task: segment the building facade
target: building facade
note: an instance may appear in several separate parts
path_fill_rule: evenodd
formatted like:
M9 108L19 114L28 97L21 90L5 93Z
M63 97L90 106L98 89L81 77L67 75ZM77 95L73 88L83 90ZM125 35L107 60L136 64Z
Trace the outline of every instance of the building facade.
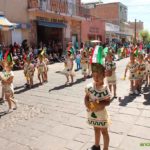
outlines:
M121 26L119 25L123 22L127 22L127 18L128 10L126 6L119 2L114 2L116 3L100 3L96 5L94 5L94 6L90 11L91 16L95 17L96 18L100 18L98 19L105 20L106 22L110 21L108 22Z
M93 4L93 8L92 5L91 7L92 3L88 4L84 4L88 7L89 4L90 6L90 11L91 17L95 18L99 20L107 22L106 23L106 37L106 41L111 41L113 39L122 39L122 41L123 41L131 35L126 33L126 28L125 23L127 22L128 18L128 8L126 6L119 2L111 3L105 3L99 2L101 3L97 3ZM109 27L109 31L107 30ZM111 31L110 29L111 26Z
M97 20L96 19L92 20L82 21L82 42L85 42L93 40L99 40L103 42L105 42L105 22L103 21Z
M13 42L15 42L15 40L17 40L19 44L23 39L28 39L29 35L29 27L30 29L28 14L27 10L27 6L28 4L26 0L20 1L22 0L10 0L12 1L6 0L0 0L0 11L2 11L7 19L10 20L10 21L18 24L18 29L16 29L10 32L1 32L1 36L0 41L1 43L5 43L7 45Z
M81 7L81 1L79 0L22 0L12 0L10 6L10 1L8 0L1 0L0 3L0 10L4 12L6 17L12 22L14 22L20 24L20 27L14 31L6 33L4 35L8 34L7 39L9 39L10 40L6 43L10 43L16 40L18 41L15 42L19 42L22 40L27 39L30 43L32 45L36 45L41 42L47 44L50 42L59 42L63 43L64 48L68 41L73 41L73 43L79 42L80 44L81 38L81 23L89 13L87 9Z

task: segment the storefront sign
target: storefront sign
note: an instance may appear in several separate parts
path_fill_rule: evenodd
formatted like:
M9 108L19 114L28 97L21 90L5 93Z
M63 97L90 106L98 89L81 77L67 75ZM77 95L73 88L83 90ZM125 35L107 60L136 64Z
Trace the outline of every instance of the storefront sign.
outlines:
M49 18L37 17L37 20L46 21L56 23L67 23L67 21L65 19L61 18Z
M105 26L106 31L111 32L119 32L120 31L120 27L117 25L112 24L110 23L106 23Z
M90 27L89 30L90 33L95 33L95 34L99 33L99 28L95 27Z

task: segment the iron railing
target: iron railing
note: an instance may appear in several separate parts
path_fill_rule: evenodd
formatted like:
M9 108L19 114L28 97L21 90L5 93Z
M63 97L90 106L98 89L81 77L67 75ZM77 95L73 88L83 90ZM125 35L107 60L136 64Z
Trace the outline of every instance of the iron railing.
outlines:
M77 16L86 17L86 18L90 17L90 13L89 9L86 8L81 6L82 5L76 5L78 4L67 2L70 0L29 0L28 3L28 7L29 9L36 8L43 11L52 11L59 14L62 13L72 16Z

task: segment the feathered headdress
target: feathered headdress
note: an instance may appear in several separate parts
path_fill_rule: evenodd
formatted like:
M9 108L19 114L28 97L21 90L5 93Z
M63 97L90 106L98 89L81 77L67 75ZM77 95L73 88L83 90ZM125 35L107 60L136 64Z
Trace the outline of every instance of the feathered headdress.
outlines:
M8 49L5 54L4 57L4 63L6 63L10 66L13 66L14 64L12 54L11 54L9 49Z

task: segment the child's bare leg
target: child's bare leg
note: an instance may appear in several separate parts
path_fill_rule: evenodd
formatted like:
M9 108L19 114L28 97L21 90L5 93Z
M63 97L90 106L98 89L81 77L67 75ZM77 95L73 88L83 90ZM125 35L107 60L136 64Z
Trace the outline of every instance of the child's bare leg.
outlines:
M114 97L118 96L116 95L116 91L117 87L115 83L113 86L114 93Z
M101 132L100 128L98 128L94 127L95 137L95 146L98 146L96 147L100 146L100 137L101 133L100 130Z
M41 80L40 74L38 74L38 78L40 82L41 83L42 83Z
M42 75L42 84L45 80L45 76L43 72Z
M130 81L130 88L132 92L134 89L133 81Z
M137 90L140 84L138 83L140 83L139 80L135 80L134 83L133 89L136 90Z
M48 79L47 70L46 72L45 70L45 80L47 83Z
M2 95L1 100L5 99L4 98L4 87L2 85Z
M109 138L108 129L106 128L105 128L101 129L101 131L103 136L104 142L104 149L102 150L108 150L109 144Z
M112 86L113 85L109 84L109 89L111 93L112 91Z
M65 84L68 84L69 82L69 75L66 75L66 78L67 80Z
M11 96L10 98L11 102L15 105L15 108L13 109L17 109L17 103Z
M5 94L5 97L8 103L9 109L12 109L12 103L10 98L10 94Z
M30 80L30 87L33 86L33 77L31 77Z
M73 83L74 82L73 75L71 75L71 82Z

